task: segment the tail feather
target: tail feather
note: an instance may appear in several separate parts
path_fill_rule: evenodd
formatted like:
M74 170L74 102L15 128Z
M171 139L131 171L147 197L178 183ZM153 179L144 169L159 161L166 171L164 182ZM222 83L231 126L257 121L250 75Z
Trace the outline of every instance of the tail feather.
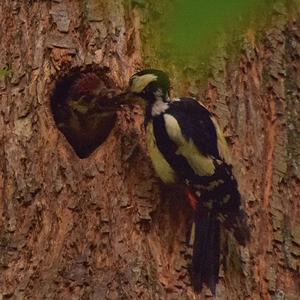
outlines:
M220 225L224 226L227 230L231 231L239 244L245 246L250 239L250 231L247 222L247 217L241 206L241 197L237 187L237 183L230 170L225 164L218 168L219 172L214 179L210 178L209 182L205 182L200 184L189 184L188 199L194 211L195 235L193 247L193 252L191 276L193 286L195 290L201 291L204 283L208 286L214 295L217 285L219 279L218 277L220 261Z
M195 222L195 232L193 248L192 268L191 273L192 283L195 290L199 292L202 290L203 284L206 284L210 289L213 294L215 294L216 286L218 282L219 278L220 252L220 224L218 219L212 214L209 213L204 216L196 214L194 222Z
M246 246L247 242L248 244L250 240L250 231L249 226L247 222L247 217L245 212L241 209L239 209L239 210L233 213L227 215L224 222L222 222L225 228L233 233L234 236L238 243L243 246Z

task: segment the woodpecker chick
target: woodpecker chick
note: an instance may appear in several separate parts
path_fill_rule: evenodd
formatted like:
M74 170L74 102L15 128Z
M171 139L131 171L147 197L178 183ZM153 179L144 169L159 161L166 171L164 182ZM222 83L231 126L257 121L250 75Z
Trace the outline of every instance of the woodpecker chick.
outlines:
M193 253L191 273L192 283L196 291L200 291L205 283L214 294L218 280L220 253L220 225L232 232L239 244L244 246L250 237L249 230L246 220L246 216L241 206L241 199L236 180L233 176L229 149L223 134L215 118L202 104L191 98L180 98L173 101L169 95L170 83L168 76L160 70L148 69L139 72L132 76L129 82L129 91L124 98L124 103L137 103L145 107L145 122L147 145L154 169L163 182L167 184L179 184L185 186L187 198L194 212L194 227Z
M120 93L117 88L111 88L106 78L103 78L92 72L88 73L81 73L75 77L67 78L59 83L52 97L52 108L54 116L59 128L64 134L80 158L86 157L104 141L113 127L116 119L116 112L117 108L113 100L114 96Z
M112 99L119 94L120 94L120 90L116 88L108 88L105 84L103 80L98 77L95 73L87 73L82 75L71 87L69 104L76 110L80 111L81 113L85 113L96 110L99 111L103 111L116 110L116 107Z

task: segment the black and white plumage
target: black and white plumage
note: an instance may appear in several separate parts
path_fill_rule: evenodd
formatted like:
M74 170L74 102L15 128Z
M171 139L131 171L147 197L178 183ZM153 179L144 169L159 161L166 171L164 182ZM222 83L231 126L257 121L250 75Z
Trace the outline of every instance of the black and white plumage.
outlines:
M191 98L182 98L172 101L169 96L169 80L167 75L159 70L149 69L137 73L130 79L128 101L144 105L146 110L145 123L148 149L155 171L165 184L184 184L187 192L187 197L194 211L194 237L192 267L191 271L193 287L197 290L201 290L204 282L214 294L218 281L220 250L220 224L231 231L241 245L245 245L249 238L249 231L246 221L245 214L241 207L241 198L238 191L237 182L232 173L230 154L226 141L214 117L202 104Z

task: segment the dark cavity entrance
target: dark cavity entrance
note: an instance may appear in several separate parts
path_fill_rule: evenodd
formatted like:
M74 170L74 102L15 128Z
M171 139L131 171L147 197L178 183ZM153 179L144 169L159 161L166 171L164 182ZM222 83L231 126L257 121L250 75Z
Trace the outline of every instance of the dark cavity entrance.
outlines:
M116 117L116 110L112 103L112 98L119 92L114 83L107 75L107 69L96 67L90 67L83 69L74 69L60 78L57 82L51 98L51 107L55 122L58 128L64 135L75 151L79 158L86 158L99 146L104 142L115 125Z

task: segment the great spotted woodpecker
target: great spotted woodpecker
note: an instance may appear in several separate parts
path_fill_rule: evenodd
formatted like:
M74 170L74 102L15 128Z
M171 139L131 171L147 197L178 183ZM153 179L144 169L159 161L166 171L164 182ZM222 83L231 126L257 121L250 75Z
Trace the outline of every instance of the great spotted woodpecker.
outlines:
M249 230L246 219L246 215L241 206L241 199L236 180L233 176L229 149L223 134L216 120L206 107L192 98L181 98L174 100L170 99L170 82L168 77L162 70L148 69L139 72L132 76L129 83L129 90L124 97L124 102L140 104L145 108L145 124L148 148L154 169L163 182L167 184L183 184L186 190L187 199L193 209L194 215L193 225L194 231L193 252L191 272L191 280L196 291L201 291L204 282L214 294L219 279L220 251L220 225L232 232L238 243L244 246L250 237Z

